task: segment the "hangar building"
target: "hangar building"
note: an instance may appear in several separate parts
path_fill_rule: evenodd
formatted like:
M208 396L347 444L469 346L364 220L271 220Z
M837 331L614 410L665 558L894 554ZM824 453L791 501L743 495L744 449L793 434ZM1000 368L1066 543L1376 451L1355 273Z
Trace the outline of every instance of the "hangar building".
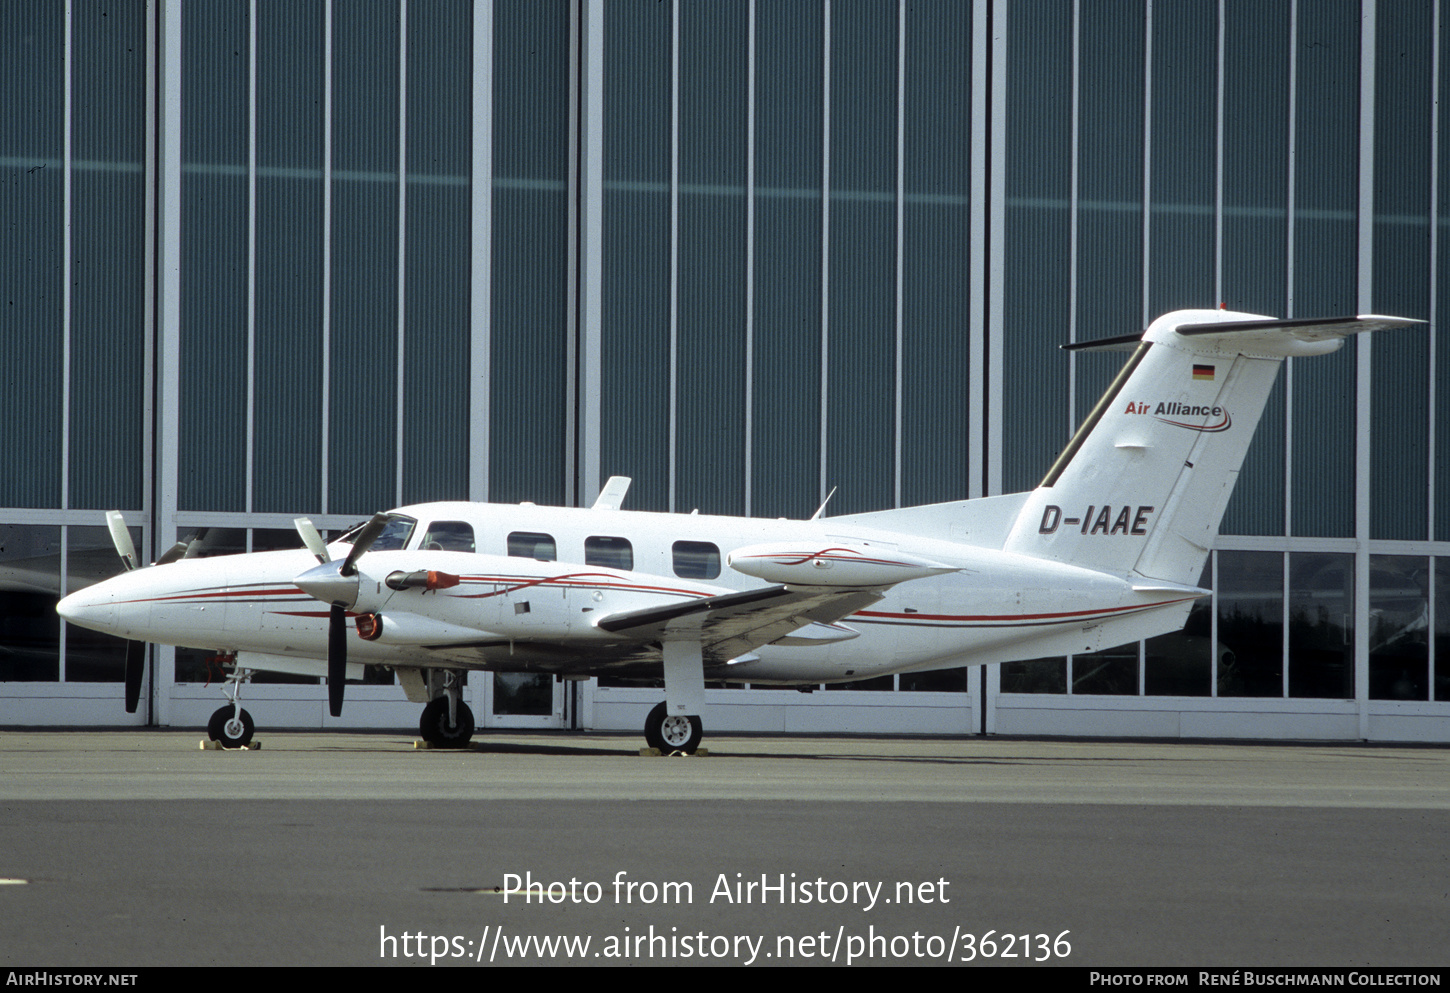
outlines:
M806 518L836 486L835 514L1031 489L1112 376L1118 357L1061 352L1059 344L1139 331L1158 313L1194 305L1300 317L1380 312L1430 320L1431 330L1350 343L1332 358L1288 363L1254 443L1203 582L1214 589L1181 633L1103 653L880 681L810 694L760 689L713 690L708 728L1450 740L1450 399L1450 348L1440 348L1450 168L1441 129L1449 4L1280 0L958 0L377 0L10 0L0 41L0 195L7 242L0 379L0 725L200 725L221 700L205 653L154 649L141 712L122 712L120 644L61 623L56 597L119 569L100 512L121 508L144 555L202 528L208 553L295 544L294 516L335 531L387 506L439 498L588 505L609 474L633 476L627 508ZM472 680L467 691L481 726L635 728L657 690L501 677ZM412 726L417 710L383 672L332 721L316 681L258 680L243 697L261 726Z

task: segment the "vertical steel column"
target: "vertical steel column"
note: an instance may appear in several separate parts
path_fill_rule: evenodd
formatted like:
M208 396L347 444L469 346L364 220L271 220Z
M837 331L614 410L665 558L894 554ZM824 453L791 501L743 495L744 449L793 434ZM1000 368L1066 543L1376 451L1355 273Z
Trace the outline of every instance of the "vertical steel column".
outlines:
M1004 384L1006 179L1007 175L1007 34L1009 30L1009 5L1003 2L991 8L986 0L980 0L973 11L973 111L972 202L987 207L973 211L970 238L970 299L969 402L968 498L999 494L1002 489Z
M473 0L472 147L471 173L470 288L469 465L468 489L470 501L488 501L491 458L491 364L492 194L493 181L492 152L493 0Z
M829 347L830 312L829 303L830 279L830 205L831 79L831 0L823 0L823 68L822 89L823 111L822 164L822 223L821 262L822 284L821 295L820 368L818 499L822 505L829 494L828 473Z
M1371 480L1372 335L1361 335L1356 338L1356 421L1354 604L1354 687L1360 739L1368 738L1369 626L1368 606L1370 583L1369 554ZM1361 313L1373 313L1374 190L1376 33L1376 0L1362 0L1360 51L1360 128L1358 213L1357 310Z
M180 345L181 113L182 76L181 55L182 5L172 3L160 5L161 30L159 102L159 229L156 244L159 323L157 329L156 495L152 521L152 548L175 542L179 490ZM159 646L155 649L156 675L153 685L155 723L171 724L170 696L174 685L174 649Z
M396 266L397 306L396 323L397 333L395 395L395 505L404 503L403 490L405 447L405 355L407 242L406 238L407 196L407 0L399 0L398 137L398 200L397 209Z
M604 0L582 0L582 84L580 124L581 145L579 158L580 306L575 332L578 360L575 408L571 420L576 426L576 455L573 502L580 505L592 504L600 489L601 454L600 443L602 388L602 304L604 112Z

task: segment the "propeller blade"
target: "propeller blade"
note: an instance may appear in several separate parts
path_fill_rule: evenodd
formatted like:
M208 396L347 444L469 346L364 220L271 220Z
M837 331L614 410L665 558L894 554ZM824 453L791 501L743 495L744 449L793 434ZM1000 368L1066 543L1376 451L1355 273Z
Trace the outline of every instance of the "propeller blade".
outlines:
M345 608L335 604L331 607L328 646L328 676L330 712L333 717L341 717L346 676L347 650L347 626Z
M159 558L152 564L157 565L165 565L183 558L190 547L188 542L184 541L178 541Z
M128 571L136 569L139 562L134 545L122 514L118 511L107 511L106 517L114 545Z
M357 535L351 551L344 562L339 574L346 577L354 575L357 571L356 566L357 561L371 546L381 534L389 518L386 513L379 512L373 516Z
M144 674L145 663L146 643L141 641L127 641L125 667L125 705L127 713L135 713L138 707L141 687Z
M294 525L305 545L317 558L319 562L324 564L330 561L325 542L311 520L307 518L298 518L294 520Z

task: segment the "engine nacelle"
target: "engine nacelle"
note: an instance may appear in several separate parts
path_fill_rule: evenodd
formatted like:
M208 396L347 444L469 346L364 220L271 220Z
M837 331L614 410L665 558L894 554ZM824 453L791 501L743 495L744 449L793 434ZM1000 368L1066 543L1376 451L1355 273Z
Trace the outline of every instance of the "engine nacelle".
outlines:
M855 543L822 541L816 542L779 542L742 547L729 553L726 561L735 570L766 581L791 586L823 586L861 588L890 586L901 582L957 571L955 567L894 549Z
M442 645L465 643L491 637L489 632L448 623L414 613L365 613L356 618L357 634L361 639L385 644L405 646Z

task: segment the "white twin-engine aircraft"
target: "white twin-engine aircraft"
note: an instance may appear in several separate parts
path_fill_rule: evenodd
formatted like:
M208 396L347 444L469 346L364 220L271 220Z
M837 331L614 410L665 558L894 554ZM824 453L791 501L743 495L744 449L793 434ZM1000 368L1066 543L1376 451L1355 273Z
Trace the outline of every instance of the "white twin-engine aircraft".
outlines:
M664 699L647 717L645 740L663 751L694 751L701 741L706 681L805 685L1093 651L1177 630L1204 591L1196 583L1282 358L1332 353L1348 335L1424 324L1394 317L1277 320L1227 311L1191 310L1161 316L1143 334L1069 347L1131 349L1132 356L1037 488L1028 493L804 521L620 511L628 479L612 477L591 509L461 503L421 504L390 511L326 544L308 519L296 521L306 549L189 559L181 542L151 568L140 568L120 514L111 513L112 533L130 571L66 597L56 608L69 622L128 639L125 704L134 712L142 681L145 641L212 649L234 659L225 705L210 719L210 736L233 748L249 742L254 724L237 700L252 669L327 675L332 715L341 713L345 676L360 677L362 663L391 666L412 701L424 704L420 733L433 745L464 746L475 726L460 689L467 670L664 679Z

